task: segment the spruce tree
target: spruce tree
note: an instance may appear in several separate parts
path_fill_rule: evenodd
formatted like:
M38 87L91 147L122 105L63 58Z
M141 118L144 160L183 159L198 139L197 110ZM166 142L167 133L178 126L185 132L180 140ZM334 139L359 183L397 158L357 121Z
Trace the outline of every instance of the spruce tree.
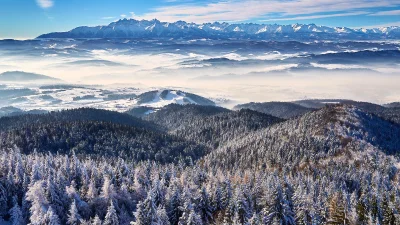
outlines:
M327 224L332 225L336 225L349 224L349 221L346 214L346 210L344 205L344 201L342 192L339 191L332 197L329 203L329 217L327 223Z
M102 223L102 222L98 215L96 215L92 220L91 224L94 225L101 225Z
M67 224L72 225L76 225L80 224L81 217L79 213L76 205L76 201L74 199L71 205L68 216L67 223Z
M103 225L119 225L119 221L117 213L114 206L113 202L111 200L111 203L107 210L107 213L104 220Z
M50 225L61 225L60 220L58 216L52 208L53 207L49 207L49 209L48 209L46 217L47 217L47 224Z
M11 224L14 225L21 225L25 224L24 218L23 217L22 212L16 200L15 199L13 209L12 207L9 213L11 217Z
M214 210L211 204L209 196L205 187L203 187L200 192L199 194L198 203L197 207L198 207L200 215L203 221L207 224L212 220L212 215Z

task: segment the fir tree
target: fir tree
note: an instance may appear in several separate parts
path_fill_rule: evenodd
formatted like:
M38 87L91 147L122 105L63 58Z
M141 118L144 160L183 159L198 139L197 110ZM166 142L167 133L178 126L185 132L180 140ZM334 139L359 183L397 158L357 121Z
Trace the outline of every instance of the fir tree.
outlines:
M70 225L76 225L80 224L81 217L79 213L76 205L76 201L74 199L71 205L68 216L67 223Z
M114 206L113 202L111 200L111 203L109 207L108 208L107 213L104 220L103 225L119 225L119 221L117 213Z
M345 208L344 203L343 196L342 192L337 192L332 198L330 201L329 206L329 217L327 223L327 224L332 225L350 224L349 223L349 221L347 217Z
M47 212L46 218L47 220L47 224L50 225L61 225L60 220L58 216L54 211L52 208L53 207L49 207L48 211Z
M101 225L102 223L102 222L98 215L97 215L92 219L92 223L90 224L95 225Z
M157 225L170 225L170 222L166 211L165 208L158 207L157 210L157 216L158 220Z
M13 208L11 208L10 213L9 211L11 218L11 224L14 225L21 225L25 224L24 218L23 217L22 212L16 200L15 199Z
M200 215L203 221L207 224L212 220L212 215L214 210L211 204L209 196L205 187L203 187L200 192L198 200L198 204L197 206L199 210Z
M45 195L44 191L45 187L45 181L41 180L42 181L37 181L29 187L29 189L27 193L26 194L26 200L30 201L31 205L30 210L30 220L31 224L36 225L42 224L44 223L46 219L46 215L48 208L48 202Z
M154 203L151 198L151 196L147 197L144 202L139 202L137 206L137 210L135 214L136 220L134 224L137 225L156 225L159 220L157 217L157 210Z

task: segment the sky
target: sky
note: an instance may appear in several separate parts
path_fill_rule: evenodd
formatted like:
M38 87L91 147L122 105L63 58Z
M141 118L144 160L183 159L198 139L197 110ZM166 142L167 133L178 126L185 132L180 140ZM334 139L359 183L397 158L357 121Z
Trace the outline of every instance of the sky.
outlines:
M67 31L79 26L86 26L105 25L122 18L147 19L157 19L161 21L170 22L181 20L199 23L218 21L236 23L247 22L271 24L289 24L298 23L307 24L314 23L318 25L333 26L343 26L357 28L362 27L366 28L388 26L400 26L400 0L195 0L148 0L144 1L138 0L0 0L0 39L12 38L17 39L25 39L34 38L44 33L59 31Z

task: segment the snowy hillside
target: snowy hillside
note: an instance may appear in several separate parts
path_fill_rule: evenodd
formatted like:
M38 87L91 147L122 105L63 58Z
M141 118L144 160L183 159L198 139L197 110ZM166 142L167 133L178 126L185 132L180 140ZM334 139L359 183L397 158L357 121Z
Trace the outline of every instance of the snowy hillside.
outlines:
M15 114L21 114L25 111L30 111L30 113L40 113L44 110L49 111L87 107L124 112L132 108L145 107L150 109L145 111L151 112L155 109L174 103L183 105L187 104L206 105L216 105L213 101L198 95L177 90L162 89L158 90L150 89L127 88L102 86L54 85L45 85L37 87L23 87L14 85L7 85L4 89L0 89L0 104L8 107L0 108L0 117Z
M254 24L250 23L234 24L216 22L212 23L197 24L180 21L174 23L162 22L156 19L149 21L148 20L122 19L106 26L86 27L87 26L78 27L70 31L45 34L39 36L38 38L172 38L209 38L213 39L228 38L273 39L279 37L284 37L287 39L364 39L370 40L375 39L396 39L400 37L400 27L396 26L368 29L354 29L343 27L334 27L320 26L313 24L297 24L289 25L267 24Z
M183 105L187 104L206 105L216 105L213 101L194 94L184 92L177 90L157 90L153 91L147 92L140 95L136 98L136 105L158 108L171 104L178 104Z

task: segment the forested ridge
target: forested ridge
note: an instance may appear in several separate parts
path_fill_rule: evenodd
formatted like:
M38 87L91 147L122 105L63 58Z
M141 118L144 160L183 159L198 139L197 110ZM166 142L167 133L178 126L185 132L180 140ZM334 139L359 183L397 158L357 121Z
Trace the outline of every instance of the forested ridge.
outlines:
M154 225L238 225L347 224L400 224L400 173L399 169L400 125L368 111L351 105L333 105L311 110L302 115L286 120L248 109L233 111L213 106L169 105L141 119L126 114L94 109L77 109L38 115L27 115L0 118L0 218L12 224L94 224L115 225L119 224Z
M166 128L169 133L182 137L188 140L192 140L209 146L215 148L228 142L233 141L239 137L242 137L250 133L259 129L264 128L283 121L284 120L266 114L246 109L235 111L229 111L220 107L192 105L186 106L171 104L156 112L144 117L144 119L155 123Z
M139 128L143 128L151 130L158 130L159 128L153 124L136 118L129 115L111 111L98 109L88 108L81 108L77 109L73 109L51 112L37 115L33 114L21 115L17 116L5 117L0 118L0 131L3 131L22 127L28 125L37 125L46 124L58 121L63 121L67 122L72 121L99 121L132 126Z

